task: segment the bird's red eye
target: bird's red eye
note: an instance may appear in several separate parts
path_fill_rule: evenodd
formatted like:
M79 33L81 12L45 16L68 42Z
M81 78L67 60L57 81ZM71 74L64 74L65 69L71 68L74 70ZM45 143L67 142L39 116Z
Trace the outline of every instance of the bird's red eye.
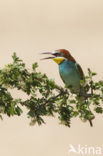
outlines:
M60 56L60 53L57 53L57 56Z

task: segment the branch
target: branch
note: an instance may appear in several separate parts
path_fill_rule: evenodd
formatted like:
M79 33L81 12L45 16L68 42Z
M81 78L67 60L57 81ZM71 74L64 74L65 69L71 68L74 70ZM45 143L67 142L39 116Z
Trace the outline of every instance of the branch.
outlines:
M25 64L23 61L16 56L16 52L12 57L13 58L13 62L12 63L7 65L2 69L0 71L0 117L2 118L3 114L5 114L9 116L20 115L23 111L21 106L26 107L28 111L27 116L32 119L31 120L31 125L35 124L36 123L40 124L45 123L43 117L49 115L54 116L56 112L61 123L65 125L70 127L71 118L76 117L78 116L80 119L85 120L92 120L94 115L94 113L103 113L103 105L102 107L103 99L103 81L101 80L97 82L93 82L93 76L97 75L89 69L88 70L88 76L85 77L86 81L86 85L84 86L85 92L85 94L80 95L72 94L67 87L64 88L58 85L52 80L47 77L46 74L42 74L42 73L37 71L37 67L38 67L37 63L34 63L31 70L26 69ZM25 100L21 99L20 98L16 99L10 94L10 90L15 88L27 94L28 96L29 97ZM86 100L80 100L81 98L82 97Z

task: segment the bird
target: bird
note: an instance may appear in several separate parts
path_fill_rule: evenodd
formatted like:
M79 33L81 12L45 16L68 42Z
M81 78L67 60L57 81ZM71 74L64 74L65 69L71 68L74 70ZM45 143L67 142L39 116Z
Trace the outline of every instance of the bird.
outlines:
M43 58L43 60L46 59L51 59L57 63L59 67L59 70L60 76L65 85L68 86L71 92L71 93L80 95L80 100L83 101L84 99L83 94L84 96L85 92L84 88L81 84L82 79L85 84L85 78L84 73L81 67L76 61L75 59L68 50L64 49L59 49L52 52L45 52L41 54L50 54L53 56L49 57ZM92 122L93 121L89 120L91 128L93 126ZM93 118L94 120L94 115Z

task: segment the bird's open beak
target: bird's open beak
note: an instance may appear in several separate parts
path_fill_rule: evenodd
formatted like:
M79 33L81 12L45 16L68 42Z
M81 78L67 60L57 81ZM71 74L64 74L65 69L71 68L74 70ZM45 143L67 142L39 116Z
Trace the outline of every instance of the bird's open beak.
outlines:
M51 59L55 58L54 54L51 52L45 52L40 54L49 54L54 56L43 58L40 60Z
M53 56L49 57L43 58L40 60L51 59L57 63L58 65L62 62L64 61L64 57L58 57L54 54L56 53L49 52L45 52L40 54L51 54Z

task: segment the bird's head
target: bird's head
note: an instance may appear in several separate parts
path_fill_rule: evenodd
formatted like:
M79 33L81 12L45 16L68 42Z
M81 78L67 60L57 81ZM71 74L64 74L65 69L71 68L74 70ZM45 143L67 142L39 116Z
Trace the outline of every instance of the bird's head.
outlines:
M76 62L74 58L72 56L68 50L62 49L58 49L60 50L56 50L53 52L45 52L41 54L51 54L52 56L51 57L43 58L44 59L52 59L58 64L59 64L65 60L69 60L75 62Z

